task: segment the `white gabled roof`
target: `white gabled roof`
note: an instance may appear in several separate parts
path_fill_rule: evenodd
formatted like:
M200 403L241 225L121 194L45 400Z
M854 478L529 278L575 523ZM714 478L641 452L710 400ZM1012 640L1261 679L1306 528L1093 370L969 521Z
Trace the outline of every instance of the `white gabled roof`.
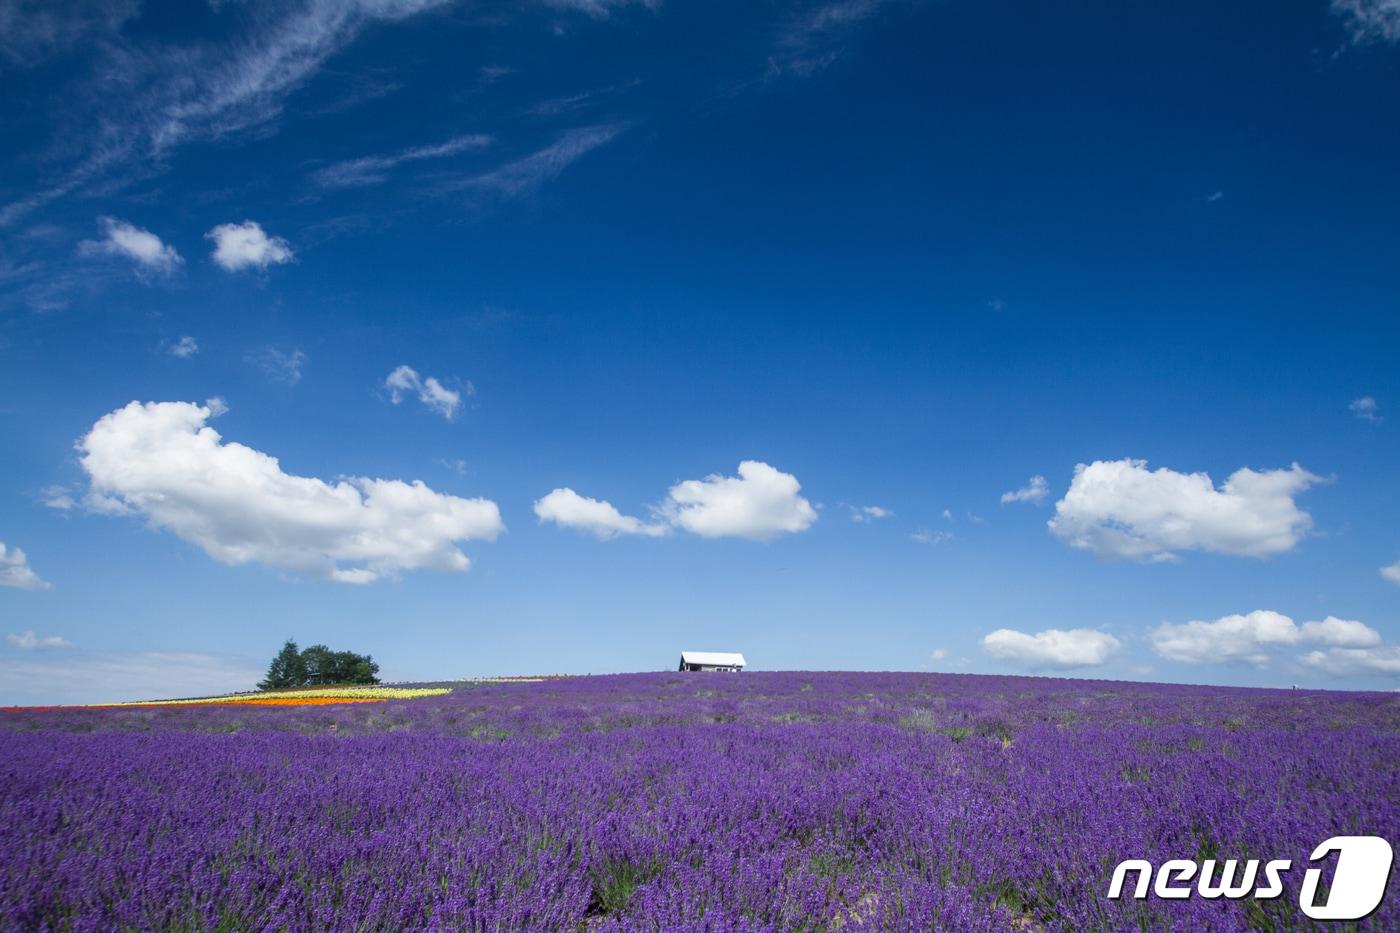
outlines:
M742 653L691 651L682 651L681 656L682 663L710 666L733 666L742 667L747 665Z

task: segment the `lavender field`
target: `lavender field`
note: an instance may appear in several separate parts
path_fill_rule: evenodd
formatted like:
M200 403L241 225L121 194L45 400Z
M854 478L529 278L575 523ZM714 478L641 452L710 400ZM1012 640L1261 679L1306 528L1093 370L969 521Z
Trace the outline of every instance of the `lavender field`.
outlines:
M626 675L463 687L429 699L301 708L175 708L0 712L0 928L7 930L1021 930L1284 930L1312 928L1297 906L1298 871L1275 900L1107 900L1112 867L1124 858L1288 858L1303 866L1314 845L1339 833L1400 837L1400 695L1274 691L940 674L749 673ZM1400 882L1392 875L1387 897L1361 929L1400 930Z

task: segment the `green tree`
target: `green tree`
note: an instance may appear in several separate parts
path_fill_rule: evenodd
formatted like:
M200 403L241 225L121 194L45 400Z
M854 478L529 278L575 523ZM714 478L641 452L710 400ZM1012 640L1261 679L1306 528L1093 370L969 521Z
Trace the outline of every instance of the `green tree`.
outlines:
M288 639L281 650L270 664L266 678L257 685L264 690L303 686L307 680L307 670L303 657L294 640Z
M306 674L305 682L309 685L322 685L334 682L334 654L327 646L318 644L307 647L301 653L301 658Z
M361 655L348 651L334 652L334 661L333 670L336 683L363 684L374 684L379 682L377 675L379 667L370 655Z
M334 651L320 644L307 647L301 653L301 660L304 666L306 683L314 685L357 684L375 684L380 682L376 676L380 668L370 655L361 655L348 651Z

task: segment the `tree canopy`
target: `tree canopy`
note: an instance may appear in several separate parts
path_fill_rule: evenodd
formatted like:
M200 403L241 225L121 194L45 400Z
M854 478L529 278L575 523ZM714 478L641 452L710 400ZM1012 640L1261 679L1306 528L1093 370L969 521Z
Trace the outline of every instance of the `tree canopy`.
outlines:
M270 664L266 678L257 685L261 689L281 689L293 687L345 684L377 684L379 667L370 655L362 655L349 651L334 651L324 645L313 645L299 651L295 640L289 639Z

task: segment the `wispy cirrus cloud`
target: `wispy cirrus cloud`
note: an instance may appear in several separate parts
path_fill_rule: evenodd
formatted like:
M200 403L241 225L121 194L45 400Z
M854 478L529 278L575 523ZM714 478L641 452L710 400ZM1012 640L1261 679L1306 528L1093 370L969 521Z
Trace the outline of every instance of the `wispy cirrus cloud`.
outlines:
M596 19L606 19L616 10L633 6L637 6L653 10L660 7L660 0L543 0L547 5L556 9L579 12Z
M554 117L593 106L605 100L610 100L619 94L635 88L644 83L640 78L607 85L543 100L529 107L526 112L531 115L539 117Z
M485 173L450 182L445 186L450 190L474 190L506 198L522 197L533 192L546 182L556 178L578 159L611 141L627 128L624 124L600 124L569 130L553 143L534 152Z
M308 357L300 348L283 349L269 345L248 356L247 361L262 371L270 380L290 386L298 384L302 377L302 368Z
M790 74L802 77L814 74L828 67L844 54L846 41L852 31L889 4L890 0L834 0L803 11L788 21L780 33L769 59L769 74Z
M140 11L140 0L51 0L47 2L24 2L20 0L3 0L0 4L0 58L17 68L33 67L84 42L113 35Z
M339 162L323 167L312 174L313 181L324 189L341 189L372 186L387 181L392 170L401 164L444 158L485 148L495 140L490 134L469 134L457 136L438 144L408 148L393 154L363 157Z
M446 4L450 0L305 0L299 3L253 3L237 20L244 28L229 28L226 39L178 45L154 41L114 40L116 31L132 16L133 6L113 5L111 15L94 17L86 5L36 6L40 13L6 4L0 17L7 57L32 57L82 39L105 38L93 45L96 59L85 82L71 96L72 119L64 135L87 141L80 154L20 198L0 207L0 226L10 225L42 206L70 194L121 168L161 166L174 149L189 142L215 140L264 126L280 114L285 99L371 24L402 20Z

